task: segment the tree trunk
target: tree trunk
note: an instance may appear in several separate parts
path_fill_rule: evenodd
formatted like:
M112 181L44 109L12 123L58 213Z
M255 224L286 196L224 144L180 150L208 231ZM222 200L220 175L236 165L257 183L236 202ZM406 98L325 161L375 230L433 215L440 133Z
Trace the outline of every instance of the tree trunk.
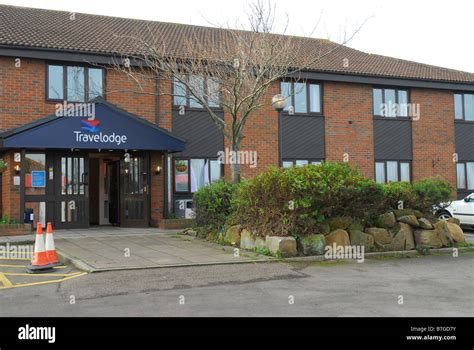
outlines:
M240 183L241 179L241 167L240 160L238 156L240 149L240 145L235 143L232 147L232 151L235 152L235 157L232 159L237 161L231 163L231 167L232 183L236 184Z

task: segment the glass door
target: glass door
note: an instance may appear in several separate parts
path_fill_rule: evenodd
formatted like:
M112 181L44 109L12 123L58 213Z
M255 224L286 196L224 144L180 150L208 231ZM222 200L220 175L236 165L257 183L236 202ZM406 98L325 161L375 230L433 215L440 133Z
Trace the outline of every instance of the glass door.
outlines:
M87 154L71 153L69 154L61 154L56 157L56 169L55 173L61 175L56 177L57 190L56 211L58 227L63 228L85 228L89 227L89 193L88 189L89 161Z
M121 161L120 182L121 199L120 212L120 224L124 227L147 227L149 223L149 163L147 154L132 154L126 157Z

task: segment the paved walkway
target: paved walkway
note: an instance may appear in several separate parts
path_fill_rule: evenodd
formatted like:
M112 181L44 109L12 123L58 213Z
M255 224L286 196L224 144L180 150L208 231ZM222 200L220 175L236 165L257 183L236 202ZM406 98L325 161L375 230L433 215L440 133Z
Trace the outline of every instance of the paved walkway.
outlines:
M177 234L178 231L150 229L115 229L81 230L65 232L59 231L55 232L55 243L59 253L76 266L90 272L131 269L151 268L177 266L218 264L241 263L256 261L266 261L272 259L252 252L242 251L234 252L234 248L223 246L192 237Z

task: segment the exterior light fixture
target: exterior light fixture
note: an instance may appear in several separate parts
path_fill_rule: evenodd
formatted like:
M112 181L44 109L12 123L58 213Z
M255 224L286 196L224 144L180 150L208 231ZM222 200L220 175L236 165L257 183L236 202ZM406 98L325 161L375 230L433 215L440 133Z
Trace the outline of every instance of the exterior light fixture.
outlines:
M272 108L276 111L278 112L278 148L279 162L279 166L282 166L282 134L281 136L282 130L282 111L285 109L286 105L286 99L283 95L279 94L276 95L272 97Z
M155 170L156 175L160 175L161 171L162 171L162 167L159 165L158 165Z
M16 174L19 174L21 170L21 169L20 165L15 165L14 168Z

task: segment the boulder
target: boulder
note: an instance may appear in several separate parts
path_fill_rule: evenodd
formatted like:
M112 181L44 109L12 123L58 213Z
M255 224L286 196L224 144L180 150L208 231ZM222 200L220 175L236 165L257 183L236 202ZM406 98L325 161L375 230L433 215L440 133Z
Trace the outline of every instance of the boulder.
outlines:
M265 242L266 246L273 255L276 255L280 254L284 257L293 257L297 255L297 247L296 240L292 237L267 236Z
M381 227L386 228L391 228L395 226L397 222L396 219L395 214L392 212L388 212L390 213L386 213L379 216L378 221Z
M331 231L331 232L337 230L347 230L352 223L353 221L351 217L335 217L333 218L332 218L327 221L330 227Z
M407 216L402 216L398 218L398 221L409 225L415 227L420 227L419 221L415 215L405 215Z
M322 234L325 235L329 234L331 231L331 230L330 226L328 222L324 222L317 225L316 226L317 232Z
M447 222L452 223L458 225L460 225L460 220L457 218L452 217L448 219Z
M350 242L352 246L362 246L366 247L364 248L366 252L373 251L374 249L374 238L373 236L358 230L351 230L350 233Z
M439 220L435 225L435 227L439 234L441 240L447 245L445 242L451 243L456 242L460 243L461 242L465 242L465 239L463 231L460 226L454 223L447 221L443 221Z
M225 232L224 239L225 242L234 245L239 245L241 240L240 233L242 228L241 225L235 225L233 226L232 226Z
M428 219L424 218L419 218L421 219L418 219L419 226L420 228L429 230L434 229L433 225L431 223Z
M240 234L240 248L251 250L253 250L255 247L255 239L252 233L249 231L245 229L243 229Z
M383 245L385 245L391 243L393 239L391 235L387 229L381 228L367 228L366 233L374 237L374 244L378 246Z
M392 233L395 233L393 240L390 244L384 246L384 250L389 251L399 251L410 250L415 249L415 243L413 235L413 229L410 225L403 223L398 223L396 232L392 230Z
M308 256L311 255L323 255L325 250L326 242L325 236L321 234L310 234L312 235L307 235L303 237L299 240L299 244L303 254Z
M332 232L324 238L326 238L326 246L331 246L331 248L335 242L337 246L348 246L352 243L350 243L349 235L346 230L339 229Z
M347 231L350 233L352 231L361 231L363 232L365 227L364 223L358 220L353 220L352 224L349 227Z
M401 217L409 215L413 215L417 218L421 218L423 217L423 213L417 210L409 209L401 209L397 210L394 210L393 212L398 220Z
M415 231L414 235L416 243L416 247L419 248L439 248L443 247L443 243L439 236L438 231L439 230L426 230L420 229Z

